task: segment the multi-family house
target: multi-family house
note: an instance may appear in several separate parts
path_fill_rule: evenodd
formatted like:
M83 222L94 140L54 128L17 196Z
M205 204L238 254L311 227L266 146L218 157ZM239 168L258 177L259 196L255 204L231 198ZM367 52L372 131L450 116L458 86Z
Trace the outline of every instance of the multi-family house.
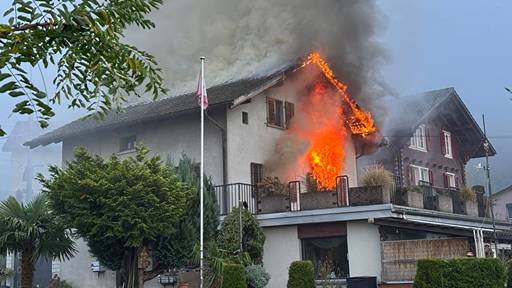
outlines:
M313 261L318 280L344 287L346 281L358 276L368 276L367 281L379 281L381 287L410 287L417 257L459 257L474 249L474 230L483 231L485 240L492 226L489 220L478 217L439 211L411 204L423 201L423 197L400 195L417 201L398 202L394 191L380 187L358 187L357 157L363 154L361 141L368 145L365 133L361 134L350 115L340 118L330 115L358 105L346 103L334 109L328 98L342 93L314 66L306 69L290 67L267 76L241 80L208 88L209 106L207 112L205 132L205 171L214 180L221 218L242 202L255 215L266 236L264 251L264 266L272 277L267 287L276 288L286 287L289 266L292 261L304 259ZM154 102L127 107L121 114L112 113L101 123L90 118L75 121L26 143L30 148L62 142L63 162L72 159L74 147L84 146L92 152L107 157L114 153L125 157L133 155L136 143L144 143L153 153L176 159L182 152L194 159L199 159L199 109L194 92ZM410 154L404 154L401 159L419 167L435 167L435 173L411 170L414 175L407 179L405 167L393 171L398 176L413 182L427 180L431 173L435 178L452 173L455 178L463 179L463 164L467 159L453 156L471 151L479 153L482 139L478 127L473 120L471 128L461 124L456 131L450 126L438 126L450 136L445 141L459 141L466 143L456 150L444 148L443 162L437 163L423 158L412 162ZM313 127L314 132L334 125L341 133L320 147L338 150L335 166L339 168L324 181L330 182L322 188L311 184L311 165L304 165L304 153L308 153L311 144L304 127L309 127L319 118L327 117L329 121ZM86 243L80 242L78 256L60 264L60 277L69 281L76 287L115 287L115 272L100 269L91 270L90 264L95 262L88 253ZM268 192L262 182L268 176L279 176L284 185L281 191ZM469 113L459 111L461 120L446 113L447 121L466 121ZM497 230L507 230L510 226L504 222L496 222ZM307 99L320 95L321 101L312 102ZM157 281L152 281L146 287L159 287ZM415 142L419 149L425 150L423 144ZM424 151L411 149L411 153L420 152ZM317 111L310 110L319 104Z
M511 221L512 217L512 186L509 186L497 192L492 195L492 197L494 208L494 213L496 218L502 220Z

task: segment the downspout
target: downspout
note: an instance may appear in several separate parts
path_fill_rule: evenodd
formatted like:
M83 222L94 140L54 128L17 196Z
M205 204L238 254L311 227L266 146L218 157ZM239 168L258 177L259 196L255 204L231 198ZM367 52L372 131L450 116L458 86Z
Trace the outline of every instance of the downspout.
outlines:
M222 152L222 161L223 181L223 185L227 185L227 137L226 128L224 127L217 121L206 112L205 114L208 120L216 126L221 132Z

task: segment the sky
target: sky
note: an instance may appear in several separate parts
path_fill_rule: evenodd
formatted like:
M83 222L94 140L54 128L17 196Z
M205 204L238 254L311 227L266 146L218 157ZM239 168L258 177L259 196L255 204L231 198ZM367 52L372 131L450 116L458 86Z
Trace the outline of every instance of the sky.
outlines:
M385 80L398 94L404 97L424 91L449 87L454 87L477 121L481 124L481 115L486 114L488 136L499 154L492 158L491 167L495 191L512 184L507 174L508 163L512 160L512 125L512 106L511 95L505 91L504 86L512 86L512 39L510 35L512 24L512 1L508 0L414 0L377 0L386 20L379 39L389 55L388 60L381 71ZM10 113L15 102L6 95L0 95L0 124L8 132L21 117ZM81 111L70 111L60 106L50 129L83 115ZM0 152L0 183L8 183L8 154ZM474 168L483 159L478 159L471 162L468 168L469 177L477 182L483 181L483 170ZM10 1L0 1L0 11L5 11ZM33 70L33 80L40 81L39 71ZM0 146L4 144L5 138L0 138Z

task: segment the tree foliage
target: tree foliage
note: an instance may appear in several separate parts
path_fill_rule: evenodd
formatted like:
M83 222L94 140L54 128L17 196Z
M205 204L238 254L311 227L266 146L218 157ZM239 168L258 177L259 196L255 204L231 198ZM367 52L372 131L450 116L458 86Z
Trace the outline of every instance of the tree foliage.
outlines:
M253 264L261 264L263 257L263 246L265 242L265 236L255 217L248 211L246 209L242 209L242 251L248 253ZM234 208L231 213L227 215L223 222L219 233L218 240L219 249L221 249L233 254L239 253L240 249L240 208Z
M20 99L13 109L13 113L26 114L35 114L41 126L46 127L50 118L54 116L53 105L65 100L70 107L98 111L101 118L113 107L119 108L129 95L137 95L150 92L155 97L167 91L163 88L161 73L153 56L123 42L123 33L127 27L132 26L149 29L154 27L154 23L145 17L148 13L160 7L162 0L80 0L12 0L12 4L2 15L8 18L8 23L0 24L0 93L6 93L12 97ZM56 73L53 78L54 94L48 95L43 69L55 65ZM38 69L43 79L43 85L35 85L30 76L29 67ZM0 136L6 133L0 129Z
M186 218L193 192L190 186L180 181L171 168L165 165L158 156L147 158L148 150L142 146L136 148L136 156L122 160L114 155L107 159L89 153L83 148L75 149L75 160L68 162L66 169L50 166L50 178L39 177L54 209L75 232L87 241L91 252L99 261L111 269L120 271L126 287L137 287L142 277L146 280L152 279L172 264L166 258L172 256L173 250L166 250L169 246L164 244L174 240L178 231L174 228ZM144 250L148 250L154 259L153 270L145 272L143 276L137 274L136 270L139 258Z
M74 243L68 232L56 216L49 208L47 196L40 194L26 205L18 202L14 197L10 197L0 204L0 254L5 255L9 253L21 253L22 279L22 287L32 287L34 268L35 261L42 257L49 259L57 258L62 260L71 258L75 252Z
M165 241L159 241L159 246L155 249L155 253L158 253L162 259L168 261L167 266L171 267L180 268L187 266L196 266L194 249L199 245L200 223L200 190L199 179L199 164L183 153L176 166L171 160L166 164L173 168L180 181L189 185L193 188L194 192L187 211L187 215L176 227L177 232L174 239ZM213 185L210 177L205 177L204 185L205 189L204 196L204 242L214 241L219 223L219 213Z

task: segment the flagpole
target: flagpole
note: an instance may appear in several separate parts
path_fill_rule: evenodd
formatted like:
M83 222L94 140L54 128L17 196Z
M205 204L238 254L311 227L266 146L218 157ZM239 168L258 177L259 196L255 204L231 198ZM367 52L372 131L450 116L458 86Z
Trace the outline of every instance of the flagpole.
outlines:
M204 65L205 57L200 57L201 63L201 100L201 140L200 147L201 145L200 160L200 288L203 288L204 276L204 232L203 228L204 224L204 205L203 207L204 201L204 152L204 98L206 89L204 79Z

